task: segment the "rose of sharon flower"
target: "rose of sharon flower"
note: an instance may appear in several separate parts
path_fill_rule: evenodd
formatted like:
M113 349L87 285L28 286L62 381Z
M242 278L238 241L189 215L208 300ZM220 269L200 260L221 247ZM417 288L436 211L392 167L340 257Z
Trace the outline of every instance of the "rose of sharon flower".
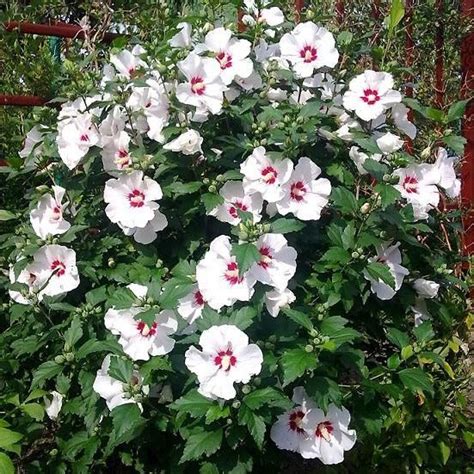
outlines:
M255 278L249 270L242 275L239 275L239 269L235 257L231 255L231 250L230 237L222 235L213 240L209 250L201 261L197 264L196 271L196 278L201 295L211 308L219 310L224 306L230 306L237 301L249 301L254 293Z
M221 398L225 400L233 399L237 394L233 383L248 383L252 376L260 373L263 360L263 353L256 344L249 344L248 336L234 325L223 325L221 326L214 326L204 331L201 335L199 341L202 351L192 346L185 352L185 363L188 369L197 375L199 383L199 392L203 395L210 398Z
M176 318L172 310L164 310L157 313L151 326L139 319L135 319L139 313L144 312L143 308L137 307L131 307L133 308L117 310L113 308L109 309L105 315L105 326L115 335L120 335L119 342L123 348L123 351L133 360L148 360L152 356L164 355L172 351L176 342L169 335L174 334L178 326Z
M113 137L108 140L101 153L102 161L104 170L113 176L119 176L123 170L129 169L132 164L132 158L129 151L130 136L124 131L120 131Z
M120 76L126 79L130 79L134 77L138 69L142 68L147 66L145 62L140 59L140 55L144 53L145 51L141 46L137 45L131 51L123 50L119 53L115 55L111 55L110 62L114 65Z
M261 212L263 203L262 196L258 193L247 195L244 190L242 183L237 181L227 181L220 190L219 193L224 199L224 203L218 206L208 214L214 216L222 222L226 222L232 225L238 225L241 221L238 211L248 212L252 214L253 223L258 223L261 219Z
M184 320L190 325L194 323L199 317L200 319L205 303L205 301L196 283L192 288L191 292L184 297L178 300L178 305L177 310Z
M296 271L296 261L297 253L294 248L288 246L286 238L280 234L263 234L255 244L260 253L260 260L252 265L250 271L257 281L274 287L280 291L284 291L287 286L288 282L294 275Z
M400 137L389 132L387 132L376 139L377 145L381 151L385 154L389 154L399 150L403 146L404 142Z
M38 279L37 275L29 271L28 266L19 273L17 278L15 277L15 273L13 265L10 265L9 274L10 284L19 283L27 285L28 289L24 292L13 290L9 290L9 295L11 299L17 303L27 305L31 305L31 297L33 292L41 287L41 283ZM20 257L19 261L24 259L24 257ZM41 299L40 295L38 299Z
M280 43L281 57L290 61L293 65L293 69L298 76L304 78L310 77L315 69L319 69L323 67L333 67L338 63L339 54L335 46L335 40L332 34L324 28L318 26L312 22L304 22L297 25L291 33L287 33L281 38Z
M409 274L409 270L401 265L402 257L398 247L400 246L400 242L390 246L390 242L386 242L376 248L377 256L369 259L369 263L376 262L385 264L394 278L395 282L395 287L393 288L379 279L377 281L366 272L368 271L364 271L364 276L371 284L371 290L380 300L390 300L401 287L405 276Z
M284 22L284 15L280 8L276 7L264 8L259 9L259 6L263 7L270 3L269 0L262 0L257 7L256 0L244 0L245 9L249 14L243 16L242 20L245 25L254 26L257 22L261 24L267 25L272 27L277 26Z
M63 209L62 200L65 193L65 189L59 186L53 186L54 198L50 193L41 197L35 209L30 212L30 221L36 235L44 240L49 235L56 235L65 233L70 227L70 223L63 219Z
M229 85L237 74L240 78L246 78L250 76L253 70L253 65L252 60L248 58L251 48L251 43L243 39L240 40L232 36L232 32L226 28L218 27L206 34L205 40L203 45L199 45L201 49L212 52L221 70L220 77L222 81L225 85Z
M178 62L178 67L181 72L186 78L186 82L178 84L176 91L176 97L182 103L195 106L201 112L209 111L214 114L221 112L223 101L223 94L226 87L220 79L221 69L218 62L211 58L202 58L194 53L190 53L185 60Z
M166 227L167 223L166 217L159 210L159 205L155 201L162 198L162 191L160 185L149 177L143 177L143 172L135 171L130 174L121 176L117 179L111 179L106 182L104 193L104 201L108 204L105 211L109 219L121 227L126 235L133 235L136 241L144 244L152 242L156 237L156 232Z
M429 217L428 212L438 206L439 200L439 191L436 185L439 181L439 172L433 165L421 164L398 169L393 172L394 175L399 177L399 183L394 186L400 193L403 198L407 200L413 207L414 216L416 220L425 219Z
M302 220L319 220L322 208L328 203L328 198L331 192L331 186L330 181L324 178L316 179L321 174L321 169L307 157L301 157L298 162L289 180L282 186L285 194L281 201L276 202L276 208L281 215L292 213L298 218Z
M356 115L366 122L377 118L386 110L395 104L401 102L401 93L392 89L394 83L392 75L388 73L367 70L362 74L357 76L350 81L349 86L349 90L344 93L343 98L343 105L346 110L355 111Z
M192 25L186 22L181 22L177 24L177 29L179 29L178 33L177 33L168 41L169 45L173 48L188 48L192 45L191 37L192 29Z
M101 367L97 372L93 385L93 390L106 401L107 407L111 410L118 406L131 403L137 404L140 410L143 411L142 404L136 399L143 394L147 395L150 387L142 385L142 379L138 371L133 371L130 381L126 384L108 375L111 359L110 353L104 359Z
M437 159L433 166L438 171L439 175L438 185L445 190L448 197L453 198L459 196L461 184L459 179L457 179L454 167L455 157L448 157L446 149L439 147L437 153Z
M273 290L265 293L265 302L266 308L272 317L277 317L280 311L280 309L288 306L297 299L294 294L291 290L286 288L282 291L277 290Z
M349 450L354 446L356 439L356 434L354 430L349 430L350 414L344 407L338 408L334 404L329 405L327 415L311 401L301 386L294 389L293 402L298 406L279 416L277 421L272 427L270 435L278 448L296 452L306 459L319 458L323 464L336 464L342 462L344 457L344 451Z
M79 285L80 281L76 264L76 254L74 250L58 245L45 245L38 250L33 256L33 261L26 269L30 274L35 276L35 286L42 288L39 294L39 298L44 295L54 296L69 292L74 289Z
M363 166L366 160L370 158L375 161L381 161L382 155L377 153L370 156L365 153L360 151L359 147L355 146L351 146L349 153L349 157L351 158L360 174L363 175L368 174L367 170Z
M48 396L43 397L44 399L45 409L46 413L51 420L55 421L57 418L62 407L63 399L63 395L56 391L52 391Z
M59 154L61 159L71 171L78 165L80 161L87 153L91 147L98 144L99 140L99 135L95 125L92 121L92 114L87 112L68 119L59 121L58 124L58 134L56 140Z
M243 182L243 188L246 194L252 195L259 192L267 202L276 202L283 198L285 193L282 187L289 179L293 170L293 164L290 159L272 160L266 153L265 148L260 146L254 149L252 153L240 166L240 172L244 175Z
M421 278L414 280L413 286L419 297L423 298L427 298L431 299L437 296L440 286L439 284L433 281Z
M200 135L196 130L190 129L183 133L178 137L163 146L164 149L170 150L176 152L180 152L186 155L192 155L196 153L202 153L201 144L202 146L203 139Z
M326 415L320 408L311 408L304 419L302 424L305 431L313 436L312 455L309 457L320 459L322 463L328 465L341 463L344 459L344 451L350 450L354 445L356 441L356 431L348 429L351 417L349 412L345 407L337 408L334 404L330 404Z

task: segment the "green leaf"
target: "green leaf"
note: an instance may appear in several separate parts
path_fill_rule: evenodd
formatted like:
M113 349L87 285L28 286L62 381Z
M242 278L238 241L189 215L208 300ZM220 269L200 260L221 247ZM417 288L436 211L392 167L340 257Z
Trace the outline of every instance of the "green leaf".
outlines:
M101 286L103 287L96 288L87 292L85 296L86 300L87 303L93 306L95 306L107 300L107 290L106 286Z
M102 352L106 351L115 354L122 354L123 350L116 340L103 340L99 341L95 339L89 339L76 350L76 356L77 360L82 359L90 354L98 352Z
M330 378L318 376L309 380L309 381L306 385L306 390L310 398L315 401L318 406L324 411L327 411L329 403L335 403L336 405L340 404L342 395L338 384Z
M132 377L133 371L133 365L131 361L118 356L112 356L110 359L110 365L108 371L108 375L113 378L127 384L130 383Z
M244 330L251 326L255 317L256 317L257 313L256 309L252 307L244 307L233 313L230 317L228 322L238 327L239 329Z
M366 151L372 154L380 154L382 153L380 149L377 144L376 140L374 138L356 137L358 136L354 137L354 142L358 144L358 145Z
M398 374L400 379L405 387L406 388L415 394L419 392L426 392L433 395L434 393L433 385L429 377L422 369L418 368L409 368L401 370Z
M449 459L451 453L451 449L444 441L440 441L438 445L441 457L442 463L444 465L446 465Z
M171 193L176 197L184 195L191 194L196 192L203 186L203 182L189 182L185 183L176 181L176 182L170 184L163 189L163 192L167 195Z
M77 316L73 318L70 326L64 335L65 339L65 345L69 345L69 349L73 347L78 340L82 337L83 331L81 325L82 324L80 318Z
M4 448L7 449L11 447L24 437L23 436L23 435L6 428L0 427L0 448Z
M322 261L332 262L339 265L343 265L347 263L351 260L351 256L348 251L340 247L331 247L325 252L321 258Z
M447 114L447 120L448 122L455 121L461 119L464 115L466 108L467 104L469 103L471 99L465 99L467 100L462 100L454 103L450 107Z
M389 170L387 166L375 160L369 158L364 162L363 167L368 173L378 181L382 181L384 175L388 173Z
M255 410L260 408L265 405L272 406L276 406L284 408L288 407L291 403L285 395L279 391L272 387L266 387L264 388L255 390L252 392L244 396L243 401L251 410Z
M389 286L393 289L395 288L395 279L390 270L388 266L382 263L378 262L372 262L367 265L365 269L370 277L377 281L381 281Z
M32 389L42 385L45 381L50 379L59 374L62 370L62 366L53 361L48 361L41 364L34 373L32 382L31 387Z
M388 29L390 34L393 34L394 30L403 18L405 14L404 4L403 0L392 0L390 11L388 19Z
M378 193L380 197L381 201L381 206L383 210L388 206L395 203L401 196L399 191L393 186L388 184L383 183L379 183L374 187L374 192Z
M255 245L251 243L244 243L242 244L236 244L232 245L232 255L236 256L236 261L238 266L240 275L244 274L253 264L259 261L261 256L259 251Z
M310 352L306 352L304 349L296 348L286 351L281 358L281 364L283 371L283 385L285 386L302 376L307 370L316 368L316 364L317 360L315 354Z
M276 233L283 234L300 231L305 227L305 223L296 219L288 218L279 218L271 223L272 232Z
M178 399L173 403L170 406L171 409L186 413L191 415L192 417L197 418L205 416L209 409L213 407L217 402L208 399L202 395L196 390L192 390L187 393Z
M0 209L0 222L12 220L17 218L17 216L13 213L9 211Z
M230 414L230 410L229 406L219 406L221 405L214 403L207 411L205 417L205 424L209 424L219 419L223 418L227 418Z
M132 440L139 436L145 427L146 423L145 419L141 417L141 413L139 407L134 403L128 403L115 407L111 412L114 429L112 435L112 446L116 446Z
M201 196L201 198L203 203L205 207L207 213L211 212L213 210L218 206L222 204L224 201L223 197L218 194L210 193L206 193Z
M15 474L15 469L13 463L8 455L5 454L0 452L0 472L3 474Z
M209 456L217 451L221 445L223 433L223 429L218 429L211 431L204 431L192 434L187 438L182 457L179 462L182 463L187 461L199 459L204 455Z
M351 248L355 245L355 240L356 230L354 224L355 223L350 222L345 228L341 236L341 237L343 248L347 250Z
M159 309L155 308L151 308L149 309L141 312L135 315L134 318L137 321L142 321L150 327L152 326L155 321L157 313L158 313Z
M108 307L115 307L115 309L127 309L133 306L137 299L131 290L127 288L114 288L110 290L110 295L107 301Z
M244 403L243 403L240 408L238 416L239 424L241 425L245 425L259 448L263 445L266 429L265 423L262 417L256 414Z
M43 406L38 403L30 403L21 406L22 411L37 421L41 421L43 419L45 411L44 410Z
M321 323L320 329L323 334L328 336L332 336L343 328L347 324L348 320L340 316L333 316L325 318Z
M344 213L350 214L356 212L358 207L356 198L352 192L347 189L343 187L337 187L332 189L331 198L335 206L341 210Z
M446 145L453 150L456 154L460 156L464 154L464 148L467 142L466 138L463 137L458 135L448 135L444 137L443 136L443 140Z
M299 325L310 331L313 329L313 325L310 319L306 314L299 311L288 308L283 308L283 313L289 317L292 320Z
M388 328L387 335L388 340L391 342L400 349L402 349L410 344L410 340L409 335L393 327L390 328Z
M431 340L435 335L432 325L430 321L424 321L422 324L417 327L413 328L413 332L418 341L423 342L427 342Z

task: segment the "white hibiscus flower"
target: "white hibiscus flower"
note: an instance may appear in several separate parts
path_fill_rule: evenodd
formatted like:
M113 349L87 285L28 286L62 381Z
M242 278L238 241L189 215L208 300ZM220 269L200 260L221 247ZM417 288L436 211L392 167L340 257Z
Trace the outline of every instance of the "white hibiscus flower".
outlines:
M292 213L298 218L302 220L319 220L323 208L328 202L328 198L331 192L331 186L330 181L324 178L316 179L321 174L321 169L307 157L301 157L298 162L288 181L282 186L285 193L284 197L276 203L276 208L281 215Z
M394 83L392 75L388 73L370 70L366 70L363 74L357 76L350 81L349 86L349 90L344 93L343 98L343 105L346 110L355 111L356 115L365 121L377 119L383 112L395 104L401 102L401 93L392 89Z
M224 306L230 306L237 301L249 301L254 293L255 278L249 270L242 275L239 274L239 269L235 257L231 255L231 250L230 237L222 235L213 240L209 250L198 264L196 268L196 278L201 295L211 308L219 310Z
M190 325L194 323L197 319L201 317L202 311L206 303L201 292L197 284L194 284L189 294L182 298L178 300L177 311L186 322Z
M242 221L238 211L248 212L252 214L252 219L254 223L258 223L261 219L261 213L263 202L262 197L259 192L249 195L245 193L242 182L236 181L227 181L220 190L219 194L224 198L224 202L211 211L209 215L214 216L220 221L229 223L232 225L237 225Z
M176 152L180 152L186 155L192 155L196 153L202 153L201 145L203 144L203 139L197 130L189 129L173 140L164 145L163 148L169 150Z
M315 69L319 69L325 67L333 67L338 63L339 54L335 46L335 40L332 34L323 27L318 26L312 22L304 22L297 25L291 33L287 33L281 38L280 43L281 57L292 63L295 73L300 77L305 78L310 77Z
M223 325L221 326L214 326L204 331L201 335L199 341L202 351L192 346L185 352L185 363L188 369L197 375L199 383L199 392L206 397L228 400L235 398L236 394L234 383L248 383L252 376L260 373L263 360L263 353L256 344L249 344L248 336L234 325Z
M63 210L67 204L63 205L62 200L65 193L65 189L59 186L53 186L54 197L50 194L43 195L40 199L35 209L30 212L30 221L34 231L37 236L44 240L49 235L57 235L65 233L70 227L70 223L63 218Z
M147 65L140 57L145 51L141 46L137 45L131 51L123 50L117 54L110 56L110 61L114 66L118 73L118 75L126 79L130 79L134 77L137 71L141 68L145 68Z
M113 176L119 176L121 171L131 168L132 162L132 158L129 151L130 136L125 131L121 131L109 139L103 148L101 154L103 166L104 170Z
M272 317L277 317L279 313L282 308L287 307L296 300L296 298L293 292L286 287L283 291L275 290L270 291L265 293L265 302L266 308L269 313Z
M285 193L282 187L290 178L293 168L293 164L290 159L275 160L271 159L266 153L265 148L260 146L254 149L252 153L240 166L241 173L244 175L243 184L243 188L246 194L260 193L265 200L269 202L276 202L283 198Z
M60 393L56 391L52 391L49 395L43 397L44 401L45 409L46 413L51 420L55 421L58 417L60 411L62 407L63 401L64 396Z

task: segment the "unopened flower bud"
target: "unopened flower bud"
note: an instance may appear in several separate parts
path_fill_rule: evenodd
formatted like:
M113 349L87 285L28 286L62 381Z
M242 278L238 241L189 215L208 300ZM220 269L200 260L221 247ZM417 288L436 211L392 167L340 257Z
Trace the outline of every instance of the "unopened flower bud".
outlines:
M237 400L232 403L232 407L235 409L239 409L241 405L241 402Z
M352 251L351 257L354 259L358 259L360 255L358 252L354 251L353 253Z
M210 185L208 189L209 192L212 193L216 193L217 191L217 189L215 185Z
M251 387L247 384L242 387L242 393L247 394L249 394L251 391Z
M72 362L74 359L74 354L70 352L68 352L65 354L65 358L67 362Z
M108 260L107 264L109 268L114 268L116 264L114 259L111 256Z
M57 362L55 363L60 364L64 363L65 359L63 355L57 355L56 357L55 355L54 362Z
M309 344L305 346L305 351L309 353L313 352L314 348L315 347Z
M432 147L428 146L422 150L421 155L422 158L425 159L429 158L431 154L431 148Z
M363 204L360 209L361 214L365 214L369 213L370 209L370 203L367 202Z

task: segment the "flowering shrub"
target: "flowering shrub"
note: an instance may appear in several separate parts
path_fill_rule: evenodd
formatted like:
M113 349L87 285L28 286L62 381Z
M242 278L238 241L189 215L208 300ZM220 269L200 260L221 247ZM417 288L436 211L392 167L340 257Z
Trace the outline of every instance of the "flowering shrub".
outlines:
M436 471L472 440L462 411L464 378L458 357L464 325L465 284L452 270L459 257L459 212L442 210L445 200L459 195L460 185L455 172L456 158L437 141L426 161L403 151L404 140L417 134L406 103L424 115L424 108L412 100L404 100L391 73L358 68L346 33L336 39L328 29L308 21L292 26L277 6L259 10L252 2L243 17L248 29L241 36L227 28L179 23L151 53L138 46L113 53L90 94L62 104L55 126L37 125L26 137L21 172L29 177L26 195L31 203L28 212L3 211L2 220L19 219L22 224L1 235L9 266L4 277L9 290L2 341L2 401L7 406L0 430L0 447L20 466L33 466L37 472L110 472L126 465L134 472L174 471L179 464L193 472L256 472L269 468L302 470L343 463L341 470L425 466ZM6 472L12 467L8 455L0 452ZM462 116L457 105L446 121Z

